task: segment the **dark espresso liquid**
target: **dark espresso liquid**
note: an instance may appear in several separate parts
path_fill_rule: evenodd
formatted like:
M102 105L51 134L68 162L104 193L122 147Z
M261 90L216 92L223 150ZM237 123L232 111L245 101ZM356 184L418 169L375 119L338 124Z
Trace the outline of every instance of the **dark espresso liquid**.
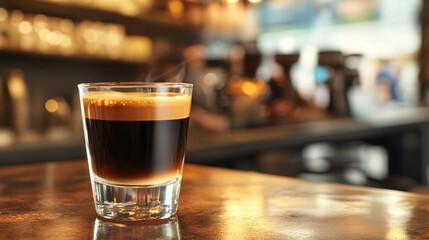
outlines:
M104 179L113 181L147 179L156 176L169 176L174 175L181 170L185 154L187 139L188 124L189 118L169 120L129 121L111 120L100 120L85 118L86 124L89 150L91 158L92 171L99 177Z

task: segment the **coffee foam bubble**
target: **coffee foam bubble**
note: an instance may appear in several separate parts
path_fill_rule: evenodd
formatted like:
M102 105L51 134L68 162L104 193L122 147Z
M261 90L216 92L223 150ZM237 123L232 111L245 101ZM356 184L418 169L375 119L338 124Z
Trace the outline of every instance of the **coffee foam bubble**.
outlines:
M191 102L191 96L179 93L158 93L136 92L88 92L83 96L83 100L85 118L101 120L135 121L164 120L182 119L189 117Z

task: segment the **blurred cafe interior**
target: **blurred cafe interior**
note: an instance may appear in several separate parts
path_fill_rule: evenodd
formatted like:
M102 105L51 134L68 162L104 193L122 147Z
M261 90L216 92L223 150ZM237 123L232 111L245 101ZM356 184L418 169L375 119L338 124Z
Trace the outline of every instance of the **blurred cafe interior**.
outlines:
M422 0L167 0L33 0L2 0L0 4L0 165L23 164L45 161L59 161L86 158L76 84L84 82L144 81L162 81L165 76L174 76L180 81L194 83L194 90L186 162L326 182L334 182L425 193L429 182L429 91L429 4Z

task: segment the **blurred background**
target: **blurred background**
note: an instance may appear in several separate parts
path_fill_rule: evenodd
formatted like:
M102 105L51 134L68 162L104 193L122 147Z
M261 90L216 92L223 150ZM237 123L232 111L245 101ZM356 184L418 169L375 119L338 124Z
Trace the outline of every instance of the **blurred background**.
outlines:
M193 103L187 162L322 181L327 181L411 191L425 192L429 181L429 153L427 149L429 133L428 87L429 83L429 5L422 0L125 0L4 0L0 2L0 165L86 158L76 84L83 82L120 81L161 81L166 76L177 76L194 84Z

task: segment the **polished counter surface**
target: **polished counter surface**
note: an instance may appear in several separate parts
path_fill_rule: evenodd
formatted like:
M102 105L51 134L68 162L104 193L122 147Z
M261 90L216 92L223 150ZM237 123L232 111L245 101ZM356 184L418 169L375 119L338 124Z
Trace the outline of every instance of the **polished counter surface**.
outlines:
M177 215L169 220L145 222L121 223L103 220L97 217L94 209L86 160L13 166L4 166L0 168L0 239L192 239L429 239L429 196L395 191L333 184L308 182L296 179L207 167L189 164L185 165L179 209Z

